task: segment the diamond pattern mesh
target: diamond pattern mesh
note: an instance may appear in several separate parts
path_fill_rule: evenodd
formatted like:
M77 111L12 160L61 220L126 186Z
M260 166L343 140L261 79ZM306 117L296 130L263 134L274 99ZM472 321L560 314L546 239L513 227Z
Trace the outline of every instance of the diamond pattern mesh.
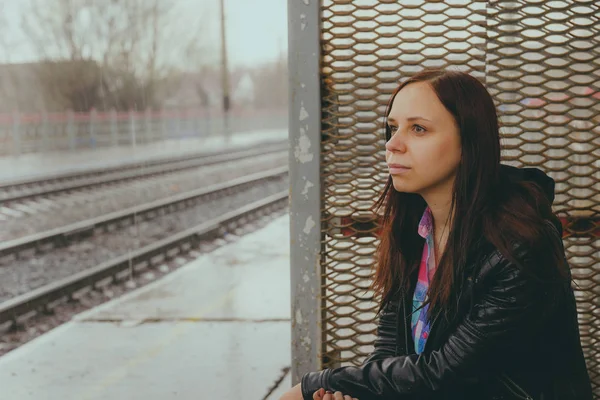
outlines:
M502 162L516 166L538 166L557 181L555 208L565 227L565 244L575 280L583 345L596 396L600 398L600 186L600 4L594 1L429 1L321 0L322 100L322 173L323 185L322 214L323 230L322 323L323 362L325 367L362 363L374 339L376 302L368 288L376 245L377 218L368 211L387 180L383 134L383 117L386 103L398 83L424 68L437 67L467 71L483 81L495 100L499 111L504 152Z

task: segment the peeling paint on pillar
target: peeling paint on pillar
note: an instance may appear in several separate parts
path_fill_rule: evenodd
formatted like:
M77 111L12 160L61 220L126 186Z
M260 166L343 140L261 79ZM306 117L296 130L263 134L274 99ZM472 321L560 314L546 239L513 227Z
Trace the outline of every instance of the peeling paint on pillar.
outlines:
M301 193L306 197L304 198L308 199L309 193L309 189L315 186L311 181L307 180L306 180L303 191Z
M307 134L308 129L308 125L305 127L300 126L300 135L298 139L294 150L294 154L297 160L302 163L307 163L313 161L313 154L310 150L311 146L311 141ZM299 121L305 121L310 118L302 100L299 113Z
M321 234L320 224L321 218L321 205L320 148L321 142L320 59L320 2L307 0L288 0L288 14L289 44L288 56L290 91L289 111L290 171L290 235L292 331L292 364L291 369L292 383L296 384L306 372L319 370L321 366Z
M302 163L307 163L313 160L313 154L310 152L311 142L304 128L300 128L300 136L294 151L295 158Z
M303 232L307 235L311 232L315 225L316 225L311 215L306 219L304 227Z
M302 316L302 310L300 309L296 309L296 313L295 318L296 323L302 325L303 321Z

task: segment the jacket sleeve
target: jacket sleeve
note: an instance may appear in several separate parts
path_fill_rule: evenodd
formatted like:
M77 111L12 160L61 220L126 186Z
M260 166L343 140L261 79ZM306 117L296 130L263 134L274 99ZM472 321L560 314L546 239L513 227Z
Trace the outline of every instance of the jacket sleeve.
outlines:
M369 362L396 356L396 351L397 347L396 338L398 319L398 315L397 308L400 301L389 301L383 308L378 321L376 332L376 338L374 342L374 350L363 363L363 365Z
M536 327L546 318L550 302L549 295L539 283L506 259L501 258L482 284L484 285L471 311L456 328L439 350L419 355L406 355L376 360L357 367L352 366L307 373L302 378L301 384L304 400L312 399L312 394L321 387L331 391L340 391L344 394L361 399L406 399L416 394L422 394L438 390L455 381L471 376L477 376L479 371L484 371L486 362L491 356L501 357L503 348L509 348L514 341L521 340L524 335L531 335Z

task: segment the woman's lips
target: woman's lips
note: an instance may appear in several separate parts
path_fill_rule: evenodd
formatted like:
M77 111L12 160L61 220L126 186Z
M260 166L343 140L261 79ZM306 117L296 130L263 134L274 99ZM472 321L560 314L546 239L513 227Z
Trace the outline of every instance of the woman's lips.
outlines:
M405 173L410 170L410 168L399 164L388 164L389 173L392 175L402 174Z

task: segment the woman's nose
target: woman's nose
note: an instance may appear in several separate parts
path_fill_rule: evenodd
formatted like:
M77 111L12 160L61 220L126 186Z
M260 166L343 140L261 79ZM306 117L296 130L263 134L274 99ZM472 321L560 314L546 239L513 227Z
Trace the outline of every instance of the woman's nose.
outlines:
M386 143L385 146L387 151L394 152L405 152L406 150L406 145L404 141L400 136L402 136L398 133L397 133L391 137Z

